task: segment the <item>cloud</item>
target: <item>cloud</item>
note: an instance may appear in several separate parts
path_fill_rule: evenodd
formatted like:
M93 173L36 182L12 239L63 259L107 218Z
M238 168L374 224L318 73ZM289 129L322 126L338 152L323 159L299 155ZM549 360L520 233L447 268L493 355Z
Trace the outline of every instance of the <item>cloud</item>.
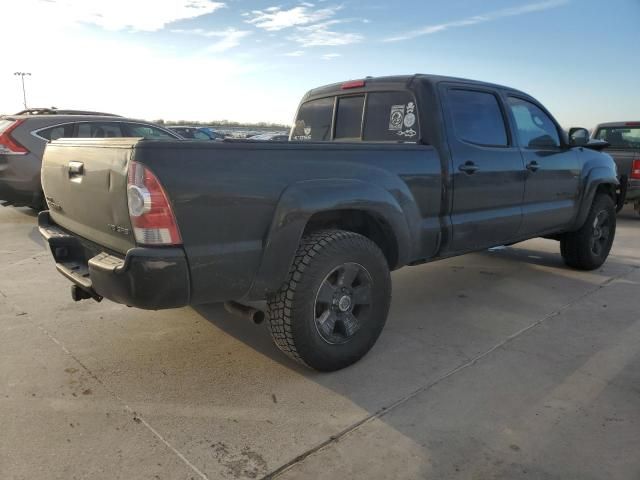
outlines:
M207 51L217 53L225 51L235 47L239 45L241 39L251 34L249 31L238 30L233 28L228 28L222 31L212 31L199 28L195 28L193 29L174 29L170 31L174 33L197 35L208 38L218 38L221 39L207 47Z
M453 28L459 28L489 22L503 18L523 15L555 8L568 4L571 0L549 0L541 2L526 4L521 6L508 8L474 16L469 17L459 20L437 24L429 25L419 29L385 39L386 42L394 42L407 40L422 36L438 33Z
M332 60L336 58L340 57L343 55L336 53L329 53L331 54L326 54L321 57L324 60Z
M155 31L160 30L170 23L180 20L190 19L211 13L226 6L226 3L208 0L107 0L22 0L13 2L11 7L3 10L3 17L33 18L34 14L59 28L79 24L93 24L107 30L117 31L122 30L145 31Z
M333 46L342 46L360 42L364 37L360 34L356 33L342 32L335 31L330 28L334 25L347 22L344 20L331 20L321 23L297 28L297 33L290 36L289 39L298 43L304 47Z
M284 55L282 56L295 57L299 57L304 56L305 52L304 51L298 50L299 51L294 51L282 54Z
M269 31L279 31L288 28L299 26L308 25L331 18L342 8L338 6L324 8L313 10L314 5L310 3L303 3L286 11L276 6L267 8L263 10L256 10L243 14L246 17L254 17L245 21L259 28Z

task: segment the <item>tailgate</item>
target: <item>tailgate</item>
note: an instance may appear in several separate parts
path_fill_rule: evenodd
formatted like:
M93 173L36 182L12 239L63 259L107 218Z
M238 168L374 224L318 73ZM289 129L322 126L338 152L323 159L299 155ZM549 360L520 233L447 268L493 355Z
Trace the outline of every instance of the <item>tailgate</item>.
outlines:
M127 166L134 146L141 139L133 138L120 138L118 139L63 139L48 144L45 150L42 165L42 184L52 221L71 232L114 251L124 253L136 245L129 217L127 201Z

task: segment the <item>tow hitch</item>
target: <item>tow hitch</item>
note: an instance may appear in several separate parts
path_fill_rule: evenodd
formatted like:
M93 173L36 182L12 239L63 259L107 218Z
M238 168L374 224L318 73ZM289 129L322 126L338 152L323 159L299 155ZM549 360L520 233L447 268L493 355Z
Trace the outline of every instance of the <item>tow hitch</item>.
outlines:
M77 302L82 300L89 299L93 298L96 302L102 302L103 297L94 292L92 293L82 288L77 285L73 284L71 287L71 296L73 300Z

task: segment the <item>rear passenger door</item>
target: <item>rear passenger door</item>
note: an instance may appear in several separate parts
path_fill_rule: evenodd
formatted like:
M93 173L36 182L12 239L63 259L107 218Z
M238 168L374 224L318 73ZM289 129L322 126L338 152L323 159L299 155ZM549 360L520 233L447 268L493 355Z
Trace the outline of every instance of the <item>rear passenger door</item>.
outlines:
M473 250L509 242L516 238L522 218L522 203L524 191L525 169L521 155L510 134L505 108L498 92L488 88L444 85L442 89L447 135L452 160L451 169L453 188L451 214L452 232L450 249L454 252Z
M576 204L579 191L580 163L577 149L572 149L562 143L559 126L542 108L531 100L515 96L508 96L508 102L526 169L525 194L523 204L523 220L519 236L535 236L567 226L573 221L576 211Z

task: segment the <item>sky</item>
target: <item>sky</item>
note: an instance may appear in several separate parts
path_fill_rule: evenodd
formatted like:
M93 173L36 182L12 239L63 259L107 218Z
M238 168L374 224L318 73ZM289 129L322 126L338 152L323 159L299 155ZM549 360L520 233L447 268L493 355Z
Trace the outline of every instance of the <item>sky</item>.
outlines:
M484 80L524 90L542 102L565 127L582 126L589 128L603 121L640 120L640 0L408 0L398 1L314 0L310 1L260 0L2 0L2 52L0 64L0 113L14 113L22 108L22 91L17 71L32 73L25 81L28 106L88 109L147 119L291 123L301 96L308 90L321 85L369 76L428 73Z

